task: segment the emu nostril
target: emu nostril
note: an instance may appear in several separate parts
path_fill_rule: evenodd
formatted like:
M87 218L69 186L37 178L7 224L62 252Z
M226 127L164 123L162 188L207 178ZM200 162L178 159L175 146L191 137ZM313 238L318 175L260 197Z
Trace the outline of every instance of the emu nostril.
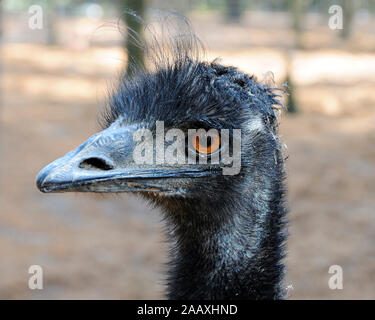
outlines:
M109 164L104 160L100 158L94 157L83 160L79 165L79 168L89 170L109 170L113 169L113 166Z

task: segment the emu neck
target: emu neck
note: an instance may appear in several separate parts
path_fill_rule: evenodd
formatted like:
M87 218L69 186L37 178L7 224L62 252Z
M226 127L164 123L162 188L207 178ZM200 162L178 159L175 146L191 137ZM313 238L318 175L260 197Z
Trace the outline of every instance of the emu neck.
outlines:
M273 182L272 188L267 189L267 183L255 193L250 192L238 194L236 198L232 191L230 199L224 199L218 203L201 203L188 200L179 207L170 208L169 217L172 223L170 235L174 244L171 253L172 262L170 271L168 296L171 299L282 299L281 283L283 276L284 270L281 260L283 256L282 244L285 237L283 232L284 224L283 219L285 212L282 201L282 183L280 179Z

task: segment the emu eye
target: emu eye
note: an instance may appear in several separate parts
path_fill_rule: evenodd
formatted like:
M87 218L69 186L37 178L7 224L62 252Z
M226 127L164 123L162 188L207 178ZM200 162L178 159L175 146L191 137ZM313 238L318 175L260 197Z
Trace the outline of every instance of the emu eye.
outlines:
M191 144L195 151L200 154L203 155L209 155L219 150L221 142L220 136L218 133L210 134L200 132L196 133L191 139L192 139ZM206 145L204 142L206 139Z

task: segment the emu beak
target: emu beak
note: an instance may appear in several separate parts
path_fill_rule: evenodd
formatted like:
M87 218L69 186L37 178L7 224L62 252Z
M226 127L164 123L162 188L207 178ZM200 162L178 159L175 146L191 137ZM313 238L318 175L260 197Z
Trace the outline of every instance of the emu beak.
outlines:
M133 151L135 146L133 140L133 134L138 126L130 126L126 127L110 127L94 135L81 145L64 156L54 161L41 170L38 175L36 181L37 186L41 192L98 192L102 193L125 192L175 192L175 185L171 182L176 179L191 177L201 177L212 175L211 171L196 167L169 167L146 165L136 165L133 159Z

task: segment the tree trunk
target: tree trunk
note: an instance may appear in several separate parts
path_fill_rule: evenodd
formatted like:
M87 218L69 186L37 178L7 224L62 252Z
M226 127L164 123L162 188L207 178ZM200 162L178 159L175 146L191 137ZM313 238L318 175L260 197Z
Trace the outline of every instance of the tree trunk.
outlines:
M127 36L125 43L125 48L128 56L127 67L127 73L130 74L131 72L131 66L134 65L141 67L145 66L144 65L144 51L132 41L131 37ZM123 9L134 11L139 17L143 18L144 14L145 6L145 0L121 0L120 3ZM129 14L124 14L123 17L127 27L137 34L140 40L143 37L142 32L142 25L136 18Z
M287 112L292 113L297 113L298 111L298 107L295 98L295 87L291 77L292 71L292 65L293 55L291 51L289 50L286 55L286 77L285 81L287 85L287 89L286 104Z
M226 16L228 21L232 22L237 23L240 21L241 15L241 5L240 0L226 0Z
M47 45L56 45L57 43L56 28L55 26L57 18L55 2L50 0L46 2L46 28L47 36L46 41Z
M295 47L297 48L301 48L302 46L302 28L303 8L303 1L301 0L289 0L289 6L292 14L293 24L293 28L295 36Z
M355 1L353 0L343 0L343 29L341 30L341 34L340 34L343 39L347 39L350 35L352 30L352 24L354 16L355 10Z

